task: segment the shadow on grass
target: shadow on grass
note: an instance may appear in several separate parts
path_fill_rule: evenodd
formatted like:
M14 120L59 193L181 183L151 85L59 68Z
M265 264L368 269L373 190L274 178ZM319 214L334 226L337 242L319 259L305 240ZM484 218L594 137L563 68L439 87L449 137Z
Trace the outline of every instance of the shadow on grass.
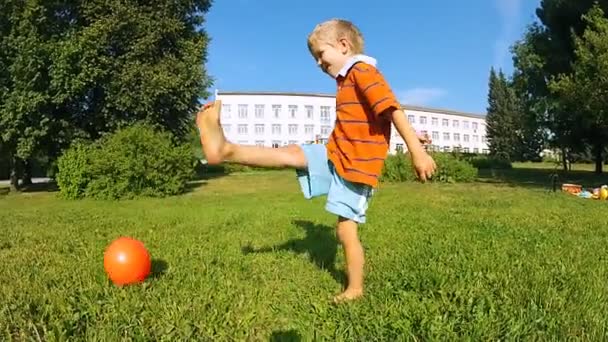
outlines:
M28 193L51 192L55 192L60 191L55 181L50 181L41 181L26 185L21 185L18 192L15 194L24 193ZM7 195L12 192L10 192L10 188L8 184L0 184L0 195Z
M271 335L269 339L270 342L298 342L302 339L300 335L297 331L292 329L293 330L281 331L274 331Z
M306 232L306 236L302 239L293 239L279 245L255 249L249 245L242 248L243 254L258 253L264 253L282 251L290 251L298 254L303 253L308 253L311 262L315 264L319 269L327 271L335 280L341 284L345 284L346 276L343 271L338 271L335 267L335 262L338 242L335 236L335 230L331 227L307 221L296 220L293 223L301 228Z
M203 187L207 185L209 183L205 180L194 180L189 182L186 185L184 191L184 193L190 193L194 192Z
M47 181L49 182L44 182L36 183L24 186L19 190L24 193L45 192L55 192L59 191L58 185L57 185L55 181Z
M512 186L545 189L549 191L561 191L561 185L564 183L573 183L582 185L585 188L594 188L608 183L608 174L597 174L591 171L564 171L560 169L555 169L525 168L519 167L511 169L485 169L479 170L479 181L483 183L491 183L506 184Z
M153 258L151 267L150 278L155 279L157 279L163 276L166 272L168 268L168 264L165 260L161 259L154 259Z

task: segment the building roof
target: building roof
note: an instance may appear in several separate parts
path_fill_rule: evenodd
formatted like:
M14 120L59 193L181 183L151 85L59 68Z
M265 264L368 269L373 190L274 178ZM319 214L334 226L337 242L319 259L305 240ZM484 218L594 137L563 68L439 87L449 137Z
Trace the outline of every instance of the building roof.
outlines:
M255 96L293 96L312 97L335 98L335 94L319 93L295 92L258 91L217 91L216 95L241 95L248 96L246 95ZM424 106L402 105L405 110L419 111L423 112L444 114L451 115L482 119L487 117L483 114L465 112L446 109L428 107Z

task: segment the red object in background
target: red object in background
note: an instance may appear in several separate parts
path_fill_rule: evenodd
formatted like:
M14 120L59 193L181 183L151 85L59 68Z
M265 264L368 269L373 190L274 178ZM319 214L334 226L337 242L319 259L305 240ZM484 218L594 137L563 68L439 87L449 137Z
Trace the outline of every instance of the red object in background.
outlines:
M112 242L106 249L104 256L104 268L108 276L113 283L117 285L128 285L143 282L151 271L151 260L150 255L142 242L129 237L120 237Z

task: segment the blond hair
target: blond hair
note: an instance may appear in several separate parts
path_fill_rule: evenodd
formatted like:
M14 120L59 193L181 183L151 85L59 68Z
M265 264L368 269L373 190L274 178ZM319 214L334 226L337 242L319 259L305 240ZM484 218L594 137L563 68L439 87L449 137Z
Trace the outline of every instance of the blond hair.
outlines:
M364 40L362 35L358 28L351 22L343 19L332 19L317 25L313 30L308 37L308 46L309 50L312 50L312 46L315 42L322 41L331 44L339 40L344 38L349 42L351 49L354 54L361 54L364 50Z

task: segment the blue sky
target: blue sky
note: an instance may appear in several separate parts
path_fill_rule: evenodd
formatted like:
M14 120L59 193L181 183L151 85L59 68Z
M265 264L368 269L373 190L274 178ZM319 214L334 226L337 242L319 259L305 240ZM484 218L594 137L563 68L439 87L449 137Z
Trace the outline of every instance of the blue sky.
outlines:
M487 104L487 84L490 67L495 66L511 74L512 64L509 46L521 38L526 26L536 19L535 10L541 0L478 0L456 1L434 0L421 1L389 0L364 1L358 0L320 0L298 1L272 0L217 0L207 15L204 27L211 37L207 65L208 73L216 80L213 89L228 91L288 91L334 93L336 83L317 68L307 49L306 37L318 22L337 17L353 21L363 32L367 54L378 60L378 66L399 98L406 104L429 106L485 114ZM462 3L472 7L464 8Z

